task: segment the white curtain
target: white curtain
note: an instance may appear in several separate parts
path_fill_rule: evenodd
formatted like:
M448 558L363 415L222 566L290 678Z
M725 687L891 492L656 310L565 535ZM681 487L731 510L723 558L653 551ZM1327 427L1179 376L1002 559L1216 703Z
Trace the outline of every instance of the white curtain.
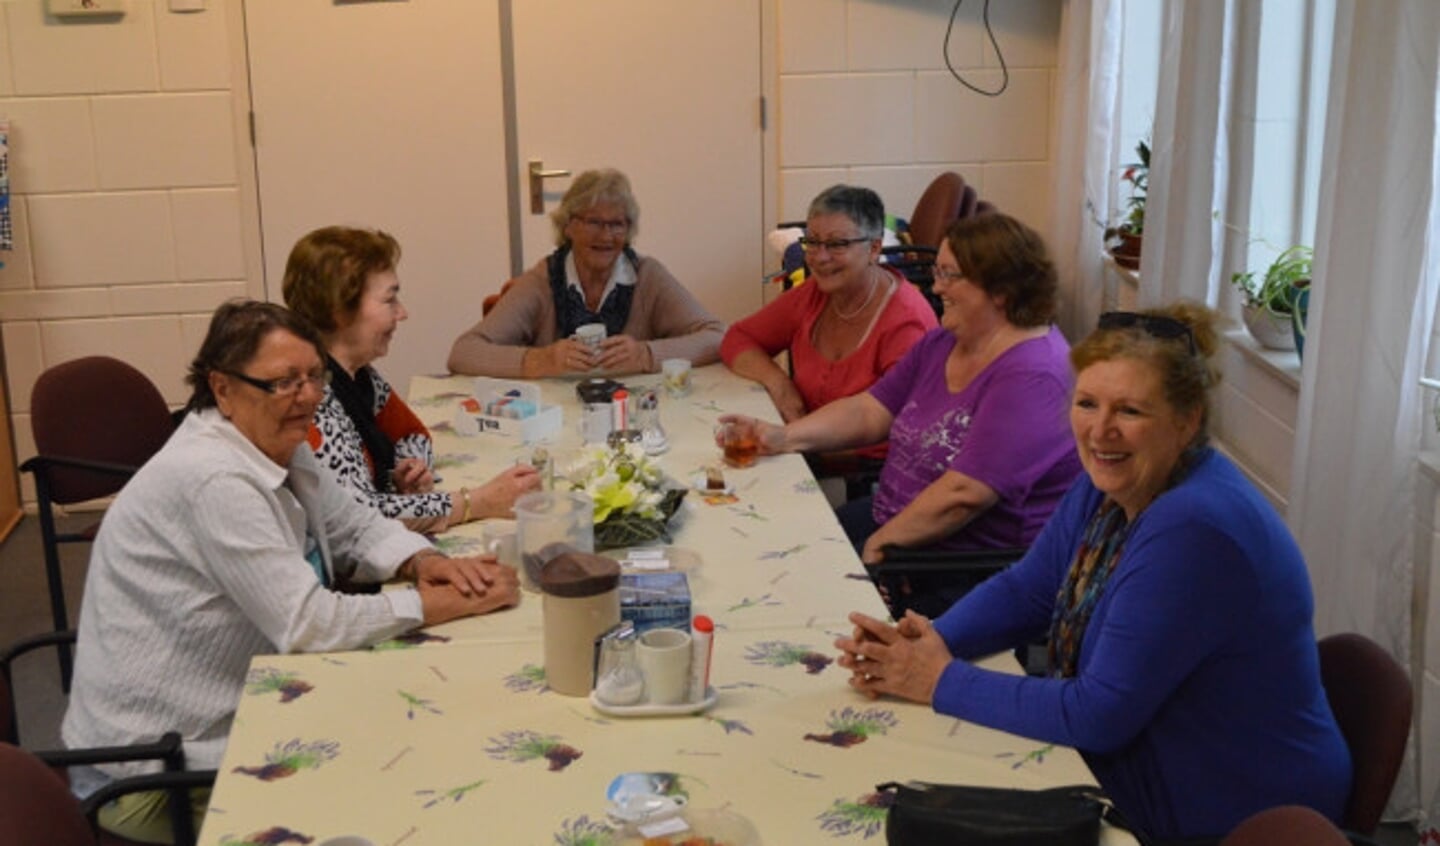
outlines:
M1412 629L1412 577L1424 398L1419 384L1435 317L1436 181L1436 90L1440 35L1440 4L1432 0L1340 0L1337 9L1307 346L1305 350L1288 517L1311 569L1318 635L1354 630L1373 638L1409 667L1412 637L1423 643L1423 614ZM1432 719L1402 770L1390 807L1391 816L1412 817L1419 803L1417 749L1440 755L1440 720ZM1418 693L1422 687L1422 672L1414 678Z
M1160 64L1144 242L1141 261L1141 304L1148 307L1187 298L1215 307L1218 301L1225 232L1217 210L1229 217L1234 207L1227 205L1231 104L1235 79L1236 0L1167 3L1163 16ZM1253 101L1253 76L1247 96Z
M1102 260L1102 224L1119 216L1115 210L1117 187L1112 179L1118 156L1117 131L1123 0L1067 0L1062 8L1057 97L1058 111L1053 144L1055 152L1055 207L1050 241L1062 287L1061 329L1069 339L1080 339L1094 327L1104 306L1106 273Z

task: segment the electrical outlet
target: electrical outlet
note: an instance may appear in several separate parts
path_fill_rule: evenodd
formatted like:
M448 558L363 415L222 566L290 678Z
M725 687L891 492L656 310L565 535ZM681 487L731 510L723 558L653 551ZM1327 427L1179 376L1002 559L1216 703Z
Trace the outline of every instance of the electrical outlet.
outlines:
M125 0L46 0L46 11L51 15L58 17L115 16L123 15L126 11Z

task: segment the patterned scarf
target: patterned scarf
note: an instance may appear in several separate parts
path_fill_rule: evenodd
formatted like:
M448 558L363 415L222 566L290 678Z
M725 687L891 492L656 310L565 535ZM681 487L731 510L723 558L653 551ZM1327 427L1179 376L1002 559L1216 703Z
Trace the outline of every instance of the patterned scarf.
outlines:
M608 337L622 334L629 316L634 289L634 285L616 285L604 299L598 312L589 311L581 292L568 284L566 273L566 261L571 249L567 246L556 250L548 260L549 278L556 310L557 337L566 338L571 337L580 325L599 322L605 324ZM638 268L639 258L631 248L625 247L623 256Z
M335 359L327 356L327 366L331 374L330 389L355 427L370 458L375 491L388 492L393 490L392 472L395 465L395 446L379 427L376 417L374 380L368 365L358 369L353 379Z
M1123 509L1107 498L1096 512L1083 534L1081 543L1057 597L1052 619L1048 650L1049 673L1053 677L1061 678L1074 677L1077 671L1079 647L1092 614L1119 559L1132 523L1127 522Z
M1082 541L1057 597L1053 614L1048 649L1049 674L1053 677L1073 677L1077 673L1079 648L1091 616L1122 553L1124 543L1135 522L1127 522L1122 508L1107 498L1096 512L1082 537ZM1162 494L1181 483L1207 452L1208 438L1202 435L1181 453L1162 490Z

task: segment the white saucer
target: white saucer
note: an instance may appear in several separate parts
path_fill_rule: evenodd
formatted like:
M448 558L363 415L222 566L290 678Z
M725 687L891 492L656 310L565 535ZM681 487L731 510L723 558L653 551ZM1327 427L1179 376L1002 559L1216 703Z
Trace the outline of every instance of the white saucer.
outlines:
M700 701L670 705L650 704L641 704L626 706L613 705L602 702L593 690L588 700L595 710L608 716L626 717L679 716L701 713L713 707L718 700L718 694L713 686L707 689L707 695Z

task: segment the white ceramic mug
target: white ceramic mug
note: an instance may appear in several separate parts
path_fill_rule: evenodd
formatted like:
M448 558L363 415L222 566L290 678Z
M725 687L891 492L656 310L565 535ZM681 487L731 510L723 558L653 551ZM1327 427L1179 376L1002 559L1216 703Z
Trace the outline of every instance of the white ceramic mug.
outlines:
M674 628L657 628L640 633L637 649L637 662L645 680L646 702L650 704L667 705L683 704L687 699L691 656L691 635L683 630Z
M691 373L692 365L689 360L681 358L672 358L662 361L663 383L668 394L674 397L683 397L689 394L691 390Z
M604 323L590 323L577 327L574 334L576 339L591 349L594 353L598 354L603 340L607 337L607 329Z
M512 568L518 567L519 563L517 530L513 521L486 522L482 529L482 547L486 553L495 555L499 563Z

